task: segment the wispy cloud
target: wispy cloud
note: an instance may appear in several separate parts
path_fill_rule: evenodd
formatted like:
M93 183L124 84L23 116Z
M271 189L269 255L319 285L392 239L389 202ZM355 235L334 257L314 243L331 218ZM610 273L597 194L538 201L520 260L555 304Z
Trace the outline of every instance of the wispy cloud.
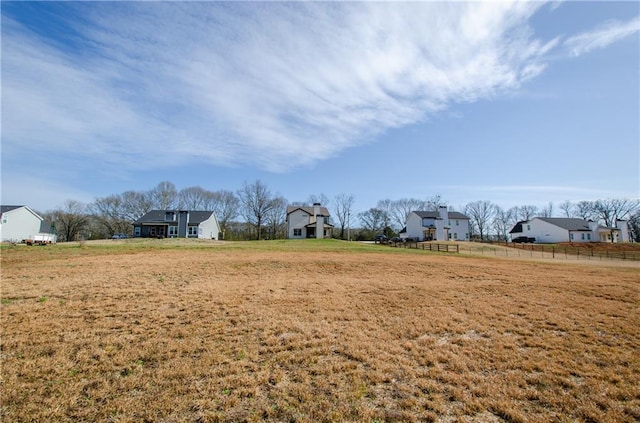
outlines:
M637 33L640 31L640 15L628 21L624 22L616 20L611 20L599 27L591 31L582 33L571 37L565 40L564 45L569 50L571 55L576 57L594 50L606 47L615 42Z
M3 141L9 150L30 149L61 155L60 161L73 157L99 157L106 163L124 163L145 169L195 161L223 165L250 165L278 172L332 157L348 148L369 141L386 130L422 121L455 103L470 102L513 90L545 70L544 56L558 41L544 43L534 38L526 22L541 4L524 2L406 3L126 3L72 4L85 19L72 23L82 38L73 41L83 48L73 52L35 34L8 17L3 18Z

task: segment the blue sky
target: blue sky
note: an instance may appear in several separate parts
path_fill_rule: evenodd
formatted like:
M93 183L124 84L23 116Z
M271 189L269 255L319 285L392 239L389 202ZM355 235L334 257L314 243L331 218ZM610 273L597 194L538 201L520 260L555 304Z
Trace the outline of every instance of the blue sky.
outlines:
M167 179L180 188L199 186L211 190L235 190L257 178L290 201L304 201L312 195L354 194L358 212L374 206L379 199L424 198L439 194L455 208L479 199L505 206L640 196L640 2L498 2L348 3L200 2L188 3L132 2L2 2L2 204L26 204L43 211L60 207L68 198L85 202L129 190L147 190Z

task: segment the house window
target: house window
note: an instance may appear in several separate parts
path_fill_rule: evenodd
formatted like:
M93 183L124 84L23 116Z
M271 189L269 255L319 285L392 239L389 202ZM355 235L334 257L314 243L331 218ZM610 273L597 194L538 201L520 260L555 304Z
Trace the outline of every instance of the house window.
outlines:
M587 239L590 240L591 240L591 235L589 232L587 235Z
M296 229L294 229L293 232L293 236L296 237L301 237L302 235L302 229L300 228Z
M581 239L584 240L585 240L585 235L583 232L581 235Z
M175 212L166 212L165 215L165 221L175 221Z
M574 234L572 233L570 233L570 240L573 240L574 238Z
M135 227L134 228L134 236L136 237L140 237L141 235L141 227L137 226Z
M530 226L528 223L527 228L527 230L530 231L531 229L530 230Z
M465 239L469 239L469 233L465 233Z
M198 227L196 226L189 226L188 231L188 235L191 236L197 236L198 234Z
M448 233L448 238L451 239L452 238L452 234L450 233Z
M168 236L170 237L174 237L178 235L178 227L176 226L169 226L168 229Z
M459 226L459 221L458 220L454 221L456 222L456 226Z
M458 233L454 233L453 236L454 239L458 239L457 234Z

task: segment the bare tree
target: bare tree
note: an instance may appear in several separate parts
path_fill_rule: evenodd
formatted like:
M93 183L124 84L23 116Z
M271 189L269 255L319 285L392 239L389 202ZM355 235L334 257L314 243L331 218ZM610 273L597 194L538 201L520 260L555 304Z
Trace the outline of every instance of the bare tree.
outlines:
M124 233L129 234L132 222L127 219L124 203L121 195L112 195L96 199L88 208L93 214L95 219L100 227L104 229L105 235L111 236L117 233Z
M270 239L286 238L286 224L285 226L286 216L287 201L283 196L278 196L272 199L273 207L265 214L265 223L268 229Z
M197 211L206 211L208 203L211 198L211 193L208 191L198 186L192 186L194 187L183 188L178 194L178 208L186 210Z
M385 212L383 210L376 208L371 208L363 212L359 213L359 217L363 228L365 231L369 232L370 238L384 229L384 222L388 219L385 215Z
M232 191L220 190L212 193L212 198L211 209L215 212L222 231L224 235L228 228L229 222L236 218L239 214L240 210L240 200Z
M510 230L513 226L513 209L505 210L500 207L496 205L494 208L493 227L499 239L504 241L508 240L508 234Z
M271 211L274 206L273 197L267 186L257 179L254 183L248 184L245 180L243 187L238 191L238 195L242 208L242 213L246 220L256 228L257 239L262 239L262 226L267 215Z
M323 206L327 207L330 203L330 199L323 193L318 194L320 195L310 195L307 201L308 205L312 205L315 203L319 203Z
M177 208L178 204L178 193L176 188L174 184L168 181L164 181L159 183L156 187L151 190L150 193L155 208L163 210L169 209L173 209Z
M422 211L427 209L424 201L418 199L412 198L403 198L393 202L391 209L391 220L401 228L405 226L408 215L413 211Z
M538 212L538 208L533 205L525 205L523 206L515 207L516 219L520 221L525 221L529 220L534 217Z
M560 203L559 207L562 212L563 217L570 218L574 216L574 205L570 200L569 202L568 200L561 203Z
M447 206L449 205L447 201L443 198L441 194L435 194L428 198L427 199L424 203L425 207L425 209L430 210L437 210L441 206Z
M382 224L383 229L387 228L391 228L392 223L391 222L391 218L392 202L389 198L384 200L379 200L375 208L382 211L381 218L383 219Z
M549 202L547 206L543 207L540 212L540 217L543 217L548 218L553 217L554 209L554 207L553 202Z
M83 203L73 200L66 200L63 208L53 212L53 218L58 236L60 241L73 241L77 239L87 227L88 221L87 206Z
M351 213L355 200L354 196L350 194L345 194L343 193L338 195L334 199L335 208L334 211L335 215L340 227L340 239L345 239L345 227L348 227Z
M469 216L472 225L478 230L481 240L484 240L484 235L485 235L493 216L494 210L494 205L489 201L476 201L467 204L464 209L465 210L465 214Z
M132 223L153 209L154 205L151 192L126 191L120 195L122 201L123 213L124 218L128 221Z
M575 206L574 210L576 215L580 218L587 220L593 220L597 219L597 215L595 206L595 202L589 201L579 201Z
M594 205L594 211L597 217L608 227L615 227L617 220L625 220L637 210L640 209L640 200L618 199L608 199L606 200L597 200Z
M630 239L630 241L635 242L640 242L640 210L637 210L629 217L628 224Z

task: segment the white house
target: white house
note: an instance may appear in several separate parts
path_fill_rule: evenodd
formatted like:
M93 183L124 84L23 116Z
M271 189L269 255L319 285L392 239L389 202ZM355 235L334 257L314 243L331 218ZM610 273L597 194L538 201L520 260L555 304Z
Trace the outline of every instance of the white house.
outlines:
M629 242L629 233L626 220L618 220L614 228L605 227L595 222L577 218L550 218L536 217L526 221L522 221L517 223L510 232L512 241L522 237L532 238L537 243L582 242Z
M137 220L133 223L134 231L134 237L187 238L220 239L220 227L216 216L213 211L160 210L152 210Z
M448 211L447 207L443 206L436 211L414 211L409 214L406 221L406 225L401 234L403 238L414 238L422 241L431 240L453 240L468 241L470 238L470 218L460 212Z
M22 240L31 240L45 242L56 242L56 237L51 228L51 225L35 212L28 207L29 206L0 206L0 238L2 242L22 242Z
M288 206L286 218L287 228L287 235L289 239L316 238L327 238L332 236L333 226L329 223L330 213L326 207L322 207L320 203L314 203L312 207L298 206Z

